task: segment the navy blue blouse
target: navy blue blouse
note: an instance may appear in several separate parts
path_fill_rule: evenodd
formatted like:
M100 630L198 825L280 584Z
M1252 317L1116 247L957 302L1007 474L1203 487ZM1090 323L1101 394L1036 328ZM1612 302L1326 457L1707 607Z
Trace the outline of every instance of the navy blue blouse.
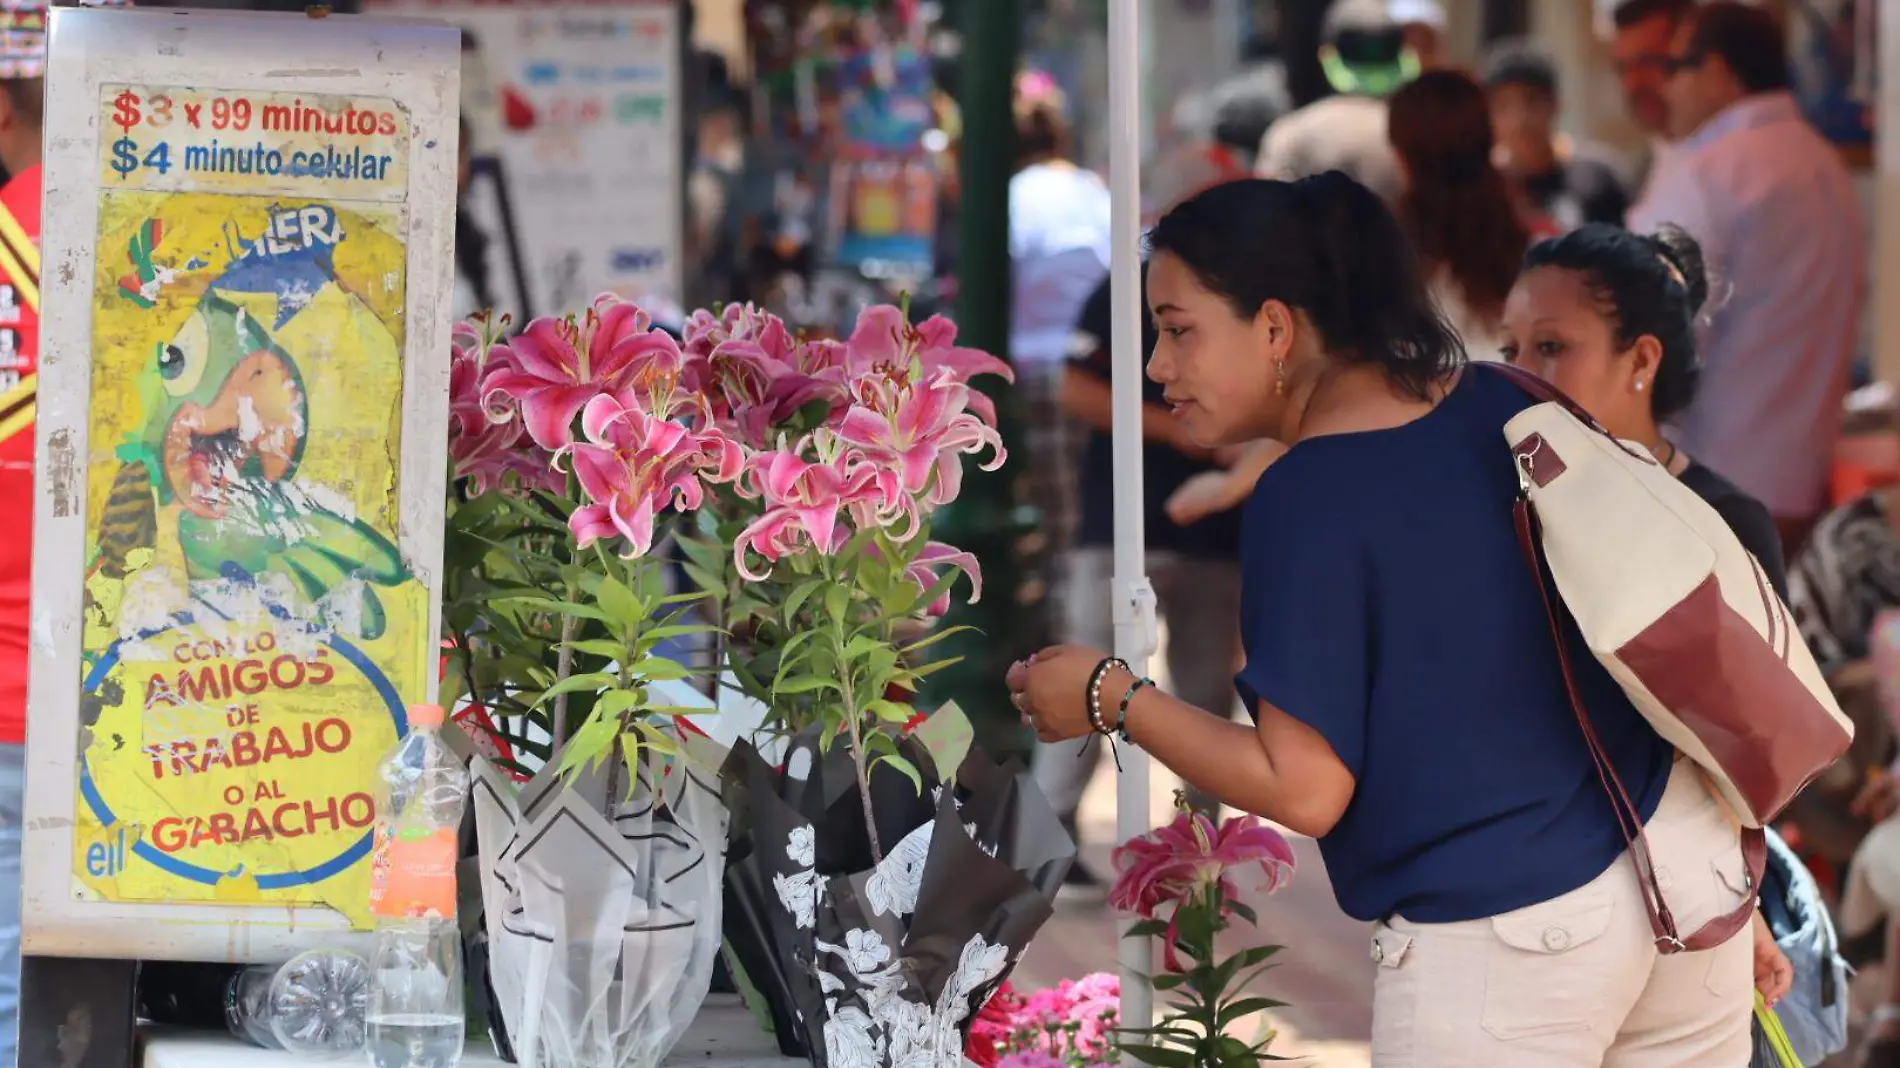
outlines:
M1250 711L1262 700L1320 732L1358 782L1353 800L1334 830L1319 842L1341 908L1354 918L1452 922L1496 915L1575 890L1606 870L1626 847L1565 693L1539 593L1516 538L1511 511L1518 481L1501 427L1533 401L1504 377L1473 370L1428 414L1403 427L1302 441L1260 478L1244 519L1242 630L1248 660L1236 683ZM1571 642L1582 689L1598 735L1646 820L1659 804L1674 755L1586 649L1572 624Z

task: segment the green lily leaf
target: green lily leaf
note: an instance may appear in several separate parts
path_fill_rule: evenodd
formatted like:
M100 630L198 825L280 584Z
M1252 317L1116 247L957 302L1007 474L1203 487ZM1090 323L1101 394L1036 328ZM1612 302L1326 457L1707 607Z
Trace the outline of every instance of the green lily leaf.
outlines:
M617 684L619 678L610 672L596 672L580 675L572 676L555 684L544 692L536 702L537 707L563 694L584 693L590 694Z
M500 597L490 603L518 604L534 610L592 620L612 624L616 622L613 618L600 608L590 605L567 602L545 597L524 597Z
M893 768L903 774L911 780L916 790L921 794L923 790L921 775L915 765L903 757L891 755L877 757L877 763Z
M922 650L948 638L961 633L974 631L976 628L966 625L955 625L939 628L928 636L916 642L903 646L900 651L907 656Z
M835 678L818 675L806 675L789 679L782 679L774 685L773 692L782 695L795 695L814 692L827 689L840 692L840 686Z
M1249 1015L1283 1007L1287 1003L1264 997L1250 997L1228 1003L1222 1007L1218 1017L1221 1026L1225 1027Z
M624 625L643 620L647 613L646 606L638 596L624 584L611 577L606 577L601 580L599 589L596 595L601 608L612 622Z
M1135 1044L1124 1044L1119 1047L1122 1052L1133 1057L1142 1063L1161 1068L1198 1068L1193 1054L1187 1051L1168 1049L1156 1046Z
M613 660L618 660L626 655L626 647L622 642L606 639L586 639L566 642L566 646L576 651Z

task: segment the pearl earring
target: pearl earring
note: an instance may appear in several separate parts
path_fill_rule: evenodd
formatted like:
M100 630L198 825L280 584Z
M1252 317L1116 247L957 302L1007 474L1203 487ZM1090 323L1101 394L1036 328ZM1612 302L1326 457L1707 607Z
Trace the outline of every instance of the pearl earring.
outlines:
M1640 392L1644 390L1646 386L1646 383L1642 381L1638 381L1635 385L1635 389Z

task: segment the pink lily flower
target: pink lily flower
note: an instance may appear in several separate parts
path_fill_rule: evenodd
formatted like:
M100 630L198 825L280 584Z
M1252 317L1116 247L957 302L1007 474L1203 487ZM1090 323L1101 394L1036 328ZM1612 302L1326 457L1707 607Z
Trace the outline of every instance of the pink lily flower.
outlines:
M980 350L955 346L956 327L950 320L938 315L915 327L907 322L903 310L893 305L876 305L863 310L846 345L849 372L853 378L878 371L909 378L913 359L921 365L921 378L934 378L940 370L950 370L956 381L966 384L979 375L994 374L1011 383L1016 379L1012 368L1004 361ZM979 392L967 404L986 424L995 425L994 402Z
M485 379L495 371L507 366L508 350L495 344L497 333L486 323L471 321L455 324L452 335L449 447L455 478L468 479L476 495L507 487L513 475L516 485L555 487L561 480L550 453L527 439L517 411L509 408L498 421L483 402Z
M929 542L922 547L906 568L906 579L915 585L920 594L927 592L941 579L946 568L959 571L969 579L972 590L968 603L975 604L981 599L982 577L979 563L973 554L940 542ZM951 591L947 587L944 592L930 604L922 607L921 614L927 618L940 618L948 612L951 605ZM876 549L873 545L869 550L875 554Z
M680 423L656 417L621 397L602 393L588 402L580 415L584 440L574 442L568 447L580 485L590 500L570 517L570 527L582 549L616 533L627 541L626 557L640 556L651 549L657 513L670 505L682 511L696 509L704 502L704 482L733 477L738 473L737 446L714 431L697 432Z
M689 357L706 358L721 344L734 339L753 341L775 359L785 360L794 346L794 339L782 320L765 310L749 304L728 304L717 313L704 309L697 310L688 318L682 333L685 341L684 350Z
M830 401L834 416L850 403L850 392L847 381L847 350L843 343L825 338L800 342L791 353L778 377L773 381L768 394L775 423L787 420L812 401L823 399Z
M1277 891L1291 878L1297 859L1285 837L1253 816L1232 817L1217 824L1199 812L1181 812L1171 823L1118 847L1111 858L1119 874L1111 899L1113 907L1152 919L1158 906L1190 896L1218 883L1230 898L1239 892L1238 877L1254 875L1264 893Z
M875 468L830 443L819 441L820 460L806 460L797 448L756 453L745 471L751 493L763 498L765 512L741 532L734 544L736 568L749 581L763 581L770 572L752 569L747 563L749 551L772 563L807 546L827 555L837 553L851 537L850 524L840 521L841 514L855 504L883 499Z
M868 374L855 380L856 403L837 424L836 435L875 462L897 470L904 491L932 508L954 499L961 487L961 455L991 449L991 460L982 465L984 470L996 470L1007 457L997 430L966 410L974 391L955 380L952 372L943 369L922 383L882 374Z
M1168 905L1178 906L1218 886L1227 902L1235 900L1244 881L1267 893L1275 892L1291 880L1297 856L1284 836L1253 816L1232 817L1217 825L1204 814L1183 810L1171 823L1116 848L1111 858L1118 874L1109 899L1112 908L1153 920ZM1173 929L1165 940L1168 968L1178 970Z
M652 329L650 319L637 306L605 296L592 307L581 321L545 318L534 321L507 346L510 364L484 381L484 403L497 418L511 402L519 406L526 431L541 447L558 450L572 443L572 422L584 406L597 395L622 390L653 366L679 368L681 357L677 344L666 333Z

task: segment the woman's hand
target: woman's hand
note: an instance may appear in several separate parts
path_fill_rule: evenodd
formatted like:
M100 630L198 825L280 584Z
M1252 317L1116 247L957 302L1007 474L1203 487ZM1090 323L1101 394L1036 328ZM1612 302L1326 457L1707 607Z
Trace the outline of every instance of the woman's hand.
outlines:
M1178 525L1185 526L1239 506L1248 499L1261 474L1289 450L1278 442L1264 439L1222 451L1232 458L1230 470L1201 473L1187 480L1169 498L1165 506L1170 519Z
M1087 692L1091 676L1109 654L1079 646L1053 646L1011 666L1006 679L1012 702L1021 714L1026 725L1033 726L1042 742L1057 742L1084 736L1095 730L1088 717ZM1117 703L1131 681L1126 672L1114 668L1102 685L1102 700L1106 704L1112 697Z
M1792 965L1779 946L1763 915L1757 910L1752 922L1755 986L1771 1008L1790 991L1794 977Z
M1184 481L1166 501L1167 516L1177 525L1185 527L1211 516L1230 510L1243 502L1252 488L1233 472L1216 470L1199 473Z

